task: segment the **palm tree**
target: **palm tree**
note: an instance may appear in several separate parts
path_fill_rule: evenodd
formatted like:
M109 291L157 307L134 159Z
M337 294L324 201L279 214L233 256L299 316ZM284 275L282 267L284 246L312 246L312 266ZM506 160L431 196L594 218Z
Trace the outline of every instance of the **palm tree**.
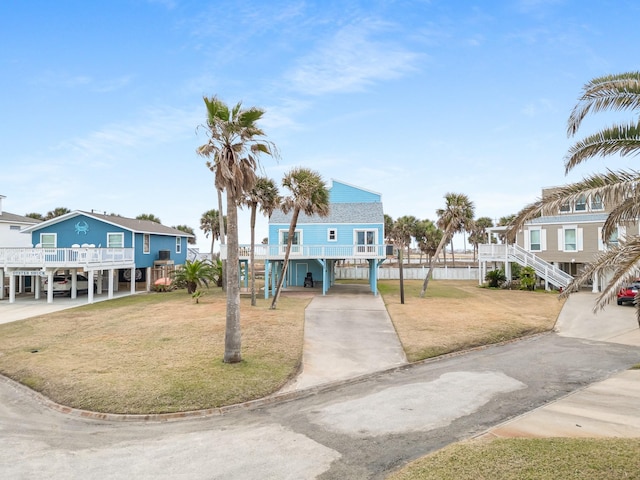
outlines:
M186 225L179 225L171 227L173 228L189 234L193 236L189 238L188 239L188 243L191 244L196 244L196 239L195 235L194 230L193 228Z
M433 257L444 233L431 221L426 219L418 222L416 228L415 237L420 251L426 255L429 268L431 268L433 260Z
M26 217L38 220L44 220L44 218L42 214L35 212L31 213L28 213L24 216Z
M487 228L493 227L493 220L489 217L480 217L474 221L473 227L470 233L469 237L469 241L473 247L473 258L475 262L476 256L478 249L478 245L482 243L489 243L487 236Z
M270 309L275 309L285 278L299 214L302 210L306 215L318 215L325 218L329 213L329 192L320 174L310 169L298 167L291 170L283 178L282 185L291 191L291 195L283 199L281 208L285 214L292 210L292 215L287 240L287 244L282 271Z
M203 285L208 288L210 282L215 282L217 279L217 271L210 260L193 260L195 261L186 260L185 264L175 270L173 277L177 285L186 287L189 294L193 294L197 289L198 287Z
M407 259L410 264L410 248L411 240L415 233L418 220L415 216L406 215L398 218L394 223L393 229L392 229L394 240L399 249L407 249Z
M463 194L447 193L445 196L446 204L445 208L436 210L438 217L438 226L446 232L447 240L451 245L451 252L453 265L455 265L453 238L456 233L462 232L473 227L474 208L473 203L469 200L467 196ZM453 228L448 227L453 224Z
M200 221L200 228L204 233L206 239L211 235L211 258L213 261L214 255L214 246L215 240L221 238L220 229L221 225L219 221L219 214L218 210L212 209L202 214ZM225 215L222 225L226 225L226 217Z
M276 151L272 143L264 140L264 132L257 126L257 122L264 116L264 110L254 107L243 109L240 102L230 109L224 102L215 97L203 97L207 112L207 125L208 142L197 149L198 154L211 159L210 167L215 171L215 186L220 191L224 190L226 194L228 228L226 286L226 296L227 300L224 363L236 363L242 361L241 350L239 269L237 208L245 193L255 186L259 153L270 155Z
M71 212L71 210L65 207L58 207L53 210L48 212L45 217L44 220L49 220L66 214Z
M255 234L256 212L259 205L260 210L269 217L280 203L280 197L277 185L273 180L265 177L259 177L253 189L246 194L245 200L245 204L249 206L251 210L251 215L250 219L251 225L250 267L251 273L251 305L256 306L255 281L255 263L254 259L255 253Z
M156 223L161 224L161 220L156 216L153 214L141 214L136 217L136 219L140 220L144 220L151 221Z
M557 211L562 205L579 199L599 196L612 208L602 228L602 238L606 243L619 224L635 223L640 215L640 172L634 170L608 171L603 174L594 174L578 182L561 187L549 195L524 208L511 223L510 233L515 234L529 219ZM588 114L611 110L640 110L640 71L594 78L583 87L582 95L569 116L567 131L569 137L574 136ZM640 235L628 235L623 239L619 239L619 244L596 256L593 261L572 281L563 294L568 295L588 279L611 272L611 280L596 299L594 310L601 309L614 298L624 284L638 277L640 272ZM640 121L626 124L614 124L575 143L565 156L565 173L569 172L577 165L593 157L614 155L625 156L640 154ZM640 303L636 303L637 314L640 325Z
M474 215L474 206L472 201L464 194L448 193L444 196L446 203L445 209L438 209L437 213L439 217L438 225L444 232L441 240L439 243L433 258L437 259L445 244L453 238L454 233L462 231L466 224L467 228ZM432 275L432 268L429 268L419 297L424 297L430 279Z

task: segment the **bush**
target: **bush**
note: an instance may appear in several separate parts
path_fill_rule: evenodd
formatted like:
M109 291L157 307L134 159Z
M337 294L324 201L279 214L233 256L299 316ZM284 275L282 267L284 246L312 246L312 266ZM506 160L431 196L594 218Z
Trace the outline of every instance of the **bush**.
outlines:
M506 277L503 269L499 269L488 271L485 278L489 283L489 287L493 288L497 288L506 281Z

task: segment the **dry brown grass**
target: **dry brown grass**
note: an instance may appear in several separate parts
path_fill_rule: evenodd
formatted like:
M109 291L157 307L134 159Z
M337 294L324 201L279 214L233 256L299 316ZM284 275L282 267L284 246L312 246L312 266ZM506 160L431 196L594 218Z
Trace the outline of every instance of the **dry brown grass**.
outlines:
M481 288L474 281L431 281L424 298L419 298L422 281L405 281L405 303L401 305L398 281L381 281L378 285L409 360L414 361L476 346L495 343L552 329L565 300L559 300L556 293Z
M289 292L283 295L276 310L269 310L270 302L259 297L257 307L251 307L249 298L243 296L241 308L243 348L243 362L235 365L223 364L226 301L222 290L211 289L196 303L184 291L138 295L90 305L0 326L0 372L42 393L60 404L101 412L136 413L176 412L217 407L263 397L276 391L297 372L302 355L304 310L312 297L311 293ZM380 282L380 289L410 361L551 329L562 305L556 294L482 289L473 282L431 282L425 298L419 299L420 281L405 282L405 305L400 305L398 281Z
M77 308L0 326L0 371L64 405L101 412L132 413L151 413L184 411L222 406L262 397L276 391L297 371L301 357L304 310L312 296L283 296L277 310L269 310L270 302L259 298L257 307L251 307L248 298L242 298L242 314L243 362L235 365L223 365L225 314L225 298L221 290L208 290L197 305L184 291L134 296Z

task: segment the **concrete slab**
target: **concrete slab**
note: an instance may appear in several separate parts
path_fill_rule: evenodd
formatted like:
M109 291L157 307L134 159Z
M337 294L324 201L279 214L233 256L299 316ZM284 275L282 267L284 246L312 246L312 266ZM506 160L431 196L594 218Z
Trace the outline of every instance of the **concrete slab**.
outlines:
M305 327L302 371L294 381L283 388L280 393L288 392L337 381L348 379L402 365L406 363L406 357L381 296L374 296L366 285L335 285L328 292L326 296L315 296L305 311Z

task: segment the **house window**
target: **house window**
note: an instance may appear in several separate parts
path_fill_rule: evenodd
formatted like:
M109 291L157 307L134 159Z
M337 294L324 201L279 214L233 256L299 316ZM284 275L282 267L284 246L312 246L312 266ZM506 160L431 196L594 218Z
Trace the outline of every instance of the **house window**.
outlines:
M293 237L292 242L291 254L297 254L301 253L302 237L302 233L300 230L296 230ZM288 242L288 230L281 230L279 233L280 241L279 241L281 253L286 252L286 246Z
M562 213L566 213L571 211L571 207L568 201L560 206L560 212Z
M613 231L608 240L608 245L613 246L617 246L619 243L619 235L617 227L616 230Z
M577 228L564 228L564 251L578 251L577 244Z
M149 254L150 252L150 234L143 234L143 253L145 254Z
M182 245L181 241L182 241L181 237L176 237L176 253L179 254L181 253L181 245Z
M337 229L333 228L329 228L328 231L328 233L327 240L333 242L337 241Z
M533 230L529 230L530 239L529 250L532 251L541 251L542 249L541 238L541 230L539 229L531 229Z
M124 248L124 233L120 232L115 233L107 233L107 248Z
M21 227L18 225L10 225L9 229L15 231L20 231Z
M356 242L356 253L360 254L367 253L376 253L376 230L355 230Z
M586 211L587 205L587 201L586 196L582 195L576 200L575 207L575 211Z
M40 234L40 246L44 248L56 248L57 244L57 234L55 233L44 233Z
M603 205L602 198L601 196L596 194L596 195L592 196L591 199L591 210L602 210L604 209Z

